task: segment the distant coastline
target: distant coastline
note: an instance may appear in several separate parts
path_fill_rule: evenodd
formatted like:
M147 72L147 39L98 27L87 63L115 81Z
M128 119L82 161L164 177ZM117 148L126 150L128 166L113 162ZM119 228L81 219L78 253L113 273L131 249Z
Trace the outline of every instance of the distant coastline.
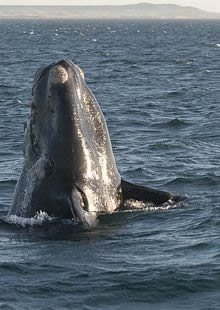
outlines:
M0 6L0 19L72 19L144 19L148 20L155 19L174 19L178 20L185 19L220 19L220 13L215 13L209 12L192 7L183 6L167 4L161 4L139 3L140 4L128 5L100 6Z

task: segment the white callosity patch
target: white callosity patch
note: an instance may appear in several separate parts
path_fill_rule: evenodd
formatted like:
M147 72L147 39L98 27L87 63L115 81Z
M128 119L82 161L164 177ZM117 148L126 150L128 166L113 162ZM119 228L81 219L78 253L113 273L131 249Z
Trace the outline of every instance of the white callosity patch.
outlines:
M57 84L61 83L61 84L65 83L68 79L68 74L65 68L59 65L58 65L54 67L50 70L50 79L51 83Z

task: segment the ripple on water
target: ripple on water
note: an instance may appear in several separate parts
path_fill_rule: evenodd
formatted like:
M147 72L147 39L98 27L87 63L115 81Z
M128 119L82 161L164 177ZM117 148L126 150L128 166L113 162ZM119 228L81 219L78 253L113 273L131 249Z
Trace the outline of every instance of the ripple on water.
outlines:
M1 59L0 106L0 262L1 279L0 309L107 309L200 309L220 309L219 289L220 285L219 259L220 255L219 168L220 141L219 124L219 83L218 70L220 63L218 42L219 23L215 21L116 21L1 21L0 55ZM85 79L94 92L105 113L119 170L129 181L187 195L183 203L158 207L140 202L130 202L131 207L140 207L137 211L122 212L100 216L100 225L86 232L71 222L49 221L46 215L33 220L15 218L16 226L5 221L15 185L22 165L23 123L27 118L31 97L31 85L35 71L43 64L57 61L63 58L69 58L82 67L85 73Z

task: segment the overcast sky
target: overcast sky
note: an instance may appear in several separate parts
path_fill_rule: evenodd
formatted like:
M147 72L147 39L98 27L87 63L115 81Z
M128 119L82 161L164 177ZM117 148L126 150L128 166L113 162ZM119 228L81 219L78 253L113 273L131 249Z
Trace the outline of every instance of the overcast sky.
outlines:
M220 12L220 0L148 0L111 0L0 0L0 5L108 5L129 4L143 2L156 3L154 4L163 3L163 4L168 3L177 4L185 6L192 6L196 7L210 11L216 12Z

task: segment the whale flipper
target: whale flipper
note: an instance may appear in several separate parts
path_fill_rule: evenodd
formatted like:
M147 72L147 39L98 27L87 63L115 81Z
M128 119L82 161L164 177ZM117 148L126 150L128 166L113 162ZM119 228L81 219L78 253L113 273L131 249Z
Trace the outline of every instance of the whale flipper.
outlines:
M156 205L160 205L170 200L171 199L175 201L177 200L177 196L171 193L163 191L157 190L147 187L141 185L137 185L126 181L122 179L121 181L122 193L124 202L125 201L130 199L135 200L154 203Z

